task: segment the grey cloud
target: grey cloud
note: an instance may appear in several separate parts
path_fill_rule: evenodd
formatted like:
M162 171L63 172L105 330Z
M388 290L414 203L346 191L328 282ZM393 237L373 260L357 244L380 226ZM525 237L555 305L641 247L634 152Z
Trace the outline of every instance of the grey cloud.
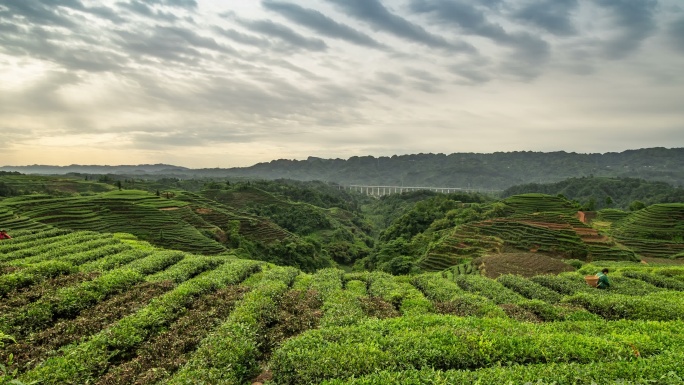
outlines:
M93 43L84 38L79 41L79 37L75 34L68 36L56 31L49 31L41 27L24 27L20 29L7 29L0 36L0 41L3 51L17 55L26 55L59 64L66 69L73 71L81 70L91 72L111 71L119 69L128 61L125 57ZM60 41L66 41L69 37L79 44L62 45ZM2 30L2 24L0 24L0 30Z
M476 51L474 47L464 42L451 43L442 37L431 33L427 31L422 27L407 20L391 12L386 8L377 0L328 0L343 9L350 15L369 24L375 29L391 33L399 37L435 48L440 48L472 53Z
M232 48L219 44L213 39L206 37L200 35L191 30L177 27L168 27L158 26L153 28L150 34L144 34L140 32L116 31L120 38L119 44L126 50L130 52L155 57L180 63L191 64L197 64L200 59L205 56L198 49L203 48L221 53L232 54L236 53Z
M440 86L444 81L431 73L426 71L413 68L409 68L404 71L408 78L408 83L415 89L423 92L430 93L438 93L442 91Z
M334 122L343 123L355 118L354 114L348 111L348 107L362 103L365 99L353 91L343 87L329 84L321 83L312 89L300 87L273 75L268 79L263 79L262 86L256 86L252 83L224 77L208 79L206 83L192 98L192 103L197 103L204 108L214 108L225 109L228 105L232 114L243 116L251 121L260 120L268 122L274 119L291 119L295 117L303 117L330 125ZM269 124L265 124L271 129L277 129Z
M124 8L135 13L146 16L151 17L155 16L155 11L148 5L144 3L139 1L134 0L129 2L120 2L116 4L120 8Z
M152 3L174 7L183 8L194 9L198 7L198 3L194 0L146 0L147 2Z
M67 28L71 28L77 26L69 19L68 14L64 14L60 5L75 7L81 4L77 1L67 1L47 2L43 0L4 0L2 5L7 9L3 11L0 9L0 17L7 18L14 21L24 19L27 23L44 26L59 26Z
M109 20L116 23L121 23L125 21L120 15L107 6L101 6L87 7L77 0L63 0L57 1L35 0L7 0L4 4L0 5L0 18L4 13L8 16L16 18L21 17L29 24L33 24L43 26L54 25L73 29L81 26L73 21L70 14L64 12L64 9L86 13ZM6 9L3 13L2 9L3 5Z
M614 21L617 27L620 32L620 36L606 43L604 48L606 56L611 59L621 59L640 47L642 41L649 37L656 29L656 24L654 18L654 14L657 4L657 0L596 0L598 4L611 11L614 17Z
M70 70L81 70L89 72L103 72L120 70L127 62L127 58L117 53L102 51L95 49L65 49L60 47L53 57L53 59L60 63L66 68Z
M464 33L487 37L497 41L503 41L508 39L508 35L504 29L499 25L488 22L485 17L483 12L475 8L473 5L464 3L444 0L431 1L421 0L412 0L410 4L410 8L413 12L420 13L429 13L432 17L432 19L442 24L451 25L457 25Z
M377 77L382 81L391 85L397 85L402 83L404 79L400 76L396 74L387 72L379 72L378 74L377 72Z
M371 37L361 32L346 25L339 23L319 12L315 10L304 8L298 5L284 2L262 1L262 4L265 8L278 13L294 22L307 27L323 35L340 39L356 44L376 48L384 47Z
M459 83L469 85L475 85L485 83L490 81L492 77L485 73L479 68L470 66L458 65L454 65L449 67L450 72L451 72L465 80L465 82L456 82Z
M19 26L15 24L7 22L1 19L0 20L0 32L10 34L18 34L22 33L23 29ZM2 41L2 39L0 36L0 41Z
M160 29L155 29L152 34L146 34L124 31L117 31L121 41L119 43L122 48L130 55L137 54L180 63L193 65L197 64L199 59L202 55L198 50L188 44L182 37L175 35L170 35L163 33Z
M172 132L146 132L132 135L131 139L135 144L135 148L156 149L161 149L169 147L191 147L211 144L208 138L212 138L213 134L204 136L200 133L198 133L196 128L188 127L186 129ZM150 131L148 127L145 131Z
M127 9L130 12L156 20L163 19L167 21L174 21L178 19L178 17L171 13L159 11L154 9L147 4L137 0L132 0L128 2L120 2L116 4L121 8Z
M431 82L436 83L441 81L441 79L426 71L410 68L405 71L406 74L414 78L427 82Z
M462 32L488 38L502 45L510 47L514 50L504 61L501 65L501 69L508 73L525 80L532 79L540 74L543 66L550 56L550 44L538 37L525 32L509 33L500 25L489 22L482 11L472 5L463 2L444 0L411 0L410 9L414 12L428 15L436 22L444 25L457 27ZM483 80L488 77L463 71L460 75L475 81Z
M236 42L245 45L252 46L260 48L265 48L273 46L269 40L240 32L234 29L226 29L216 26L212 28L215 32Z
M96 7L87 7L84 11L100 18L105 19L117 24L123 24L127 20L119 15L121 14L108 7L102 6L98 6Z
M684 17L681 18L670 23L667 27L666 31L670 42L673 47L681 53L684 54Z
M190 45L226 53L233 53L233 50L225 46L219 45L214 39L202 36L189 29L176 27L157 27L157 35L172 35L181 38Z
M253 31L279 39L288 43L293 46L313 51L323 51L328 48L326 44L323 40L316 38L311 38L303 36L290 28L284 25L276 23L270 20L255 20L257 21L240 20L240 23L247 28Z
M501 69L523 80L531 80L541 75L544 65L550 56L551 51L550 46L547 42L535 36L528 33L521 32L510 35L515 47L513 53L501 64Z
M494 76L492 67L493 65L491 60L483 57L478 57L473 59L463 61L459 63L450 65L445 69L458 78L452 82L456 84L461 85L472 86L490 82Z
M363 84L364 88L371 91L395 97L400 95L400 86L405 83L403 77L394 73L386 72L377 72L373 78L368 81L364 81Z
M477 2L481 5L485 6L489 8L495 8L499 6L505 2L505 0L478 0Z
M578 6L578 0L535 0L529 2L513 13L513 18L556 35L562 36L577 35L577 30L572 20L572 13Z

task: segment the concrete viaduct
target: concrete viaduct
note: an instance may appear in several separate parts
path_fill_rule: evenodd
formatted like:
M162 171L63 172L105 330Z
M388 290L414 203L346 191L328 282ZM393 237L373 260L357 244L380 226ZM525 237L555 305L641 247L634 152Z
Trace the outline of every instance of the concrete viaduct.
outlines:
M451 187L421 187L399 186L382 186L360 185L348 185L346 186L340 186L340 188L361 193L372 196L381 196L398 193L425 190L442 193L471 192L492 193L496 193L503 190L485 189L459 188Z

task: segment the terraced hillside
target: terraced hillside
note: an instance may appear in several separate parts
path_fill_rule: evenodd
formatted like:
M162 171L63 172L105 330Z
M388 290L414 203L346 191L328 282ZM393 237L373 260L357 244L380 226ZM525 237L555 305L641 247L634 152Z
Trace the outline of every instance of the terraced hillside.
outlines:
M174 202L142 191L128 190L124 191L115 191L98 195L57 198L46 196L23 196L2 200L2 205L37 222L57 227L74 230L89 230L103 232L129 232L143 239L165 247L211 254L223 253L227 249L217 242L205 236L195 227L170 215L167 208L186 204L182 202Z
M45 384L246 384L256 381L278 384L524 383L528 382L587 383L598 380L606 382L673 383L684 377L684 279L684 268L609 262L584 265L578 272L530 277L504 275L495 280L472 274L446 278L438 273L396 277L382 272L347 273L337 269L323 269L308 275L294 268L225 256L200 256L179 251L161 250L124 236L91 232L50 229L16 231L14 240L0 241L0 331L3 345L0 360L9 363L0 378ZM603 292L585 285L583 275L594 273L604 266L611 267L612 288Z
M529 193L509 197L502 201L506 206L506 210L507 214L530 214L544 212L548 212L559 213L567 215L575 215L577 208L569 201L561 197L534 193Z
M100 193L114 190L116 187L110 184L102 183L95 181L89 181L82 178L63 176L58 177L53 176L28 175L5 173L0 173L0 185L13 192L12 195L47 194L62 196L69 196L75 194L83 194L83 195Z
M192 193L179 191L170 199L143 191L133 190L123 190L94 195L65 197L61 198L44 195L29 195L5 199L0 204L0 214L4 219L0 223L9 230L17 230L27 228L56 227L74 230L89 230L103 232L127 232L159 246L205 254L219 254L227 251L225 243L230 241L230 234L259 242L267 243L292 237L290 233L269 221L232 209Z
M523 251L551 253L569 258L577 258L591 260L617 260L638 261L637 257L633 251L619 244L609 237L601 234L595 229L579 221L573 216L555 212L544 212L529 214L520 214L467 224L457 229L453 234L477 234L499 238L508 247Z
M611 234L623 244L631 248L641 255L652 257L669 257L684 253L684 203L662 204L653 205L633 213L613 225Z
M465 264L464 269L470 269L467 267L469 259L480 257L490 253L500 253L503 249L504 245L504 241L496 236L482 235L475 231L470 232L461 228L447 230L438 241L431 243L424 256L419 260L418 264L424 271L438 271L448 269L454 266L458 267L461 264Z

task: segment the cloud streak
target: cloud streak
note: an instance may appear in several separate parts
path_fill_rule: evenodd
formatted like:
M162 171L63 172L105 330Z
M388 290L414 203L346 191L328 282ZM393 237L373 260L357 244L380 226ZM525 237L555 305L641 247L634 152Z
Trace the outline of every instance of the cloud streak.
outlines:
M346 25L338 22L318 11L302 7L298 5L290 3L273 1L261 1L264 8L277 13L298 24L306 27L316 32L326 36L347 41L351 43L373 48L383 48L384 46L368 35Z
M425 28L391 12L378 0L328 0L336 5L352 16L368 24L377 31L389 32L401 38L435 48L439 48L472 53L477 50L471 45L463 42L449 42L444 37L428 32Z

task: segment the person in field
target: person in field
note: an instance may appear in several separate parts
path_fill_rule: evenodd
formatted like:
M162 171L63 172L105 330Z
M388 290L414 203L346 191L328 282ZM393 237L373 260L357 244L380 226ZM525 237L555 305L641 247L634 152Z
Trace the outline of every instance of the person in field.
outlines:
M605 268L597 275L599 278L597 288L602 289L607 289L610 287L610 283L608 277L609 269Z
M7 239L12 239L12 237L5 231L7 230L0 230L0 240Z

